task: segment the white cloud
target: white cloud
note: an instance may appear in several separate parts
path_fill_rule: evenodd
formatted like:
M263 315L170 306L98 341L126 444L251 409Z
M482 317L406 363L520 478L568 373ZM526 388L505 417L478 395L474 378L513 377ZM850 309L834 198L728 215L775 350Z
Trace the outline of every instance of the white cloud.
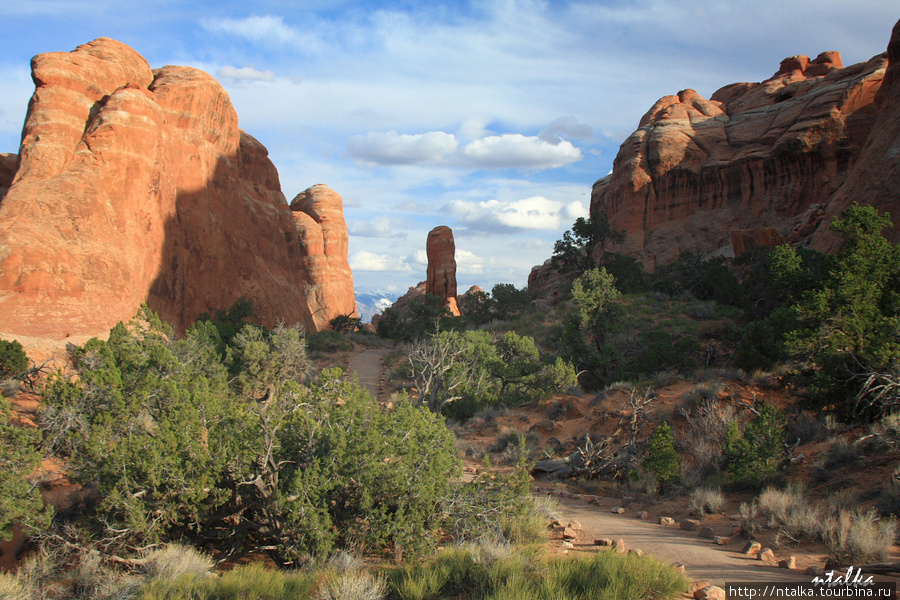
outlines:
M269 15L258 16L254 15L242 19L226 18L207 19L201 22L202 26L210 32L227 34L242 38L252 42L270 46L289 46L306 53L312 53L322 49L323 43L314 32L301 31L286 24L281 16Z
M393 256L388 254L376 253L364 250L351 253L349 257L349 263L352 271L370 271L383 272L387 271L410 272L413 270L402 257Z
M489 136L472 142L461 149L461 154L473 165L479 168L505 168L544 169L561 167L584 158L581 150L564 140L554 144L533 136L526 137L520 134L504 134L499 136Z
M562 138L581 139L589 139L593 137L593 130L588 126L579 122L574 116L564 116L556 119L549 124L544 130L539 133L538 137L542 140L552 144L559 144Z
M455 258L457 265L457 273L469 275L473 274L480 274L484 272L484 260L472 252L464 249L457 248L455 252Z
M422 265L427 266L428 261L427 254L426 250L420 249L414 251L407 259L410 263L418 265Z
M373 132L364 135L354 136L347 141L347 149L350 155L362 161L385 165L405 165L438 161L457 150L458 143L454 135L438 131L414 135L398 134L395 130L383 133Z
M224 66L216 72L218 77L228 78L241 80L262 81L272 81L275 77L273 71L261 71L251 66L239 67Z
M445 210L473 229L486 230L522 230L526 229L543 230L558 230L563 224L571 221L580 216L587 216L587 209L578 201L567 203L551 200L541 196L534 197L508 202L493 200L478 202L455 200L446 205Z
M388 217L378 217L363 221L352 221L348 223L348 230L350 235L362 237L375 238L404 238L408 235L404 232L395 232L393 229L393 221Z

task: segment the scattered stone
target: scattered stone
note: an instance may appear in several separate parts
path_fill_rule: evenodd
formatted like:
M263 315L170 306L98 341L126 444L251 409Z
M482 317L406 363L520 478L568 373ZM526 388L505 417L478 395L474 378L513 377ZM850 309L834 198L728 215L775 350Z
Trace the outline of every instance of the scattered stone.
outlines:
M617 552L621 554L625 553L627 550L626 545L624 539L620 538L615 541L613 545L613 549Z
M563 539L574 539L578 537L578 533L570 527L564 527L562 531L562 535Z
M676 524L674 518L668 517L660 517L658 521L660 525L669 526Z
M673 563L673 568L678 572L684 574L686 570L685 564L681 563Z
M619 506L615 506L610 509L610 512L616 514L623 514L625 513L625 509L623 507Z
M575 531L582 531L582 525L577 521L571 521L567 524L567 528L568 527Z
M744 530L742 526L738 526L736 527L732 527L730 531L730 535L733 536L738 536L742 534Z
M713 585L711 585L694 592L693 597L697 600L726 600L726 593L724 589Z
M638 518L642 520L648 520L650 517L650 513L646 511L640 511L642 512L638 513Z
M731 537L717 536L713 539L717 545L725 546L730 544L731 540Z
M680 522L680 527L682 530L691 531L697 531L700 527L700 521L693 519L686 519Z
M757 554L762 548L761 544L758 542L751 541L746 544L742 550L742 554L748 555Z
M825 572L823 567L816 566L810 566L805 569L805 574L813 576L823 577Z
M567 549L571 549L574 548L574 544L572 542L568 541L563 541L562 543L562 547Z
M764 548L759 551L757 556L759 560L768 563L775 563L775 558L774 551L770 548Z
M644 552L640 549L629 549L628 552L630 554L635 555L639 557L643 556Z
M688 595L692 596L700 590L710 586L712 584L708 581L704 581L694 581L689 585Z
M708 539L712 539L715 537L715 533L712 527L705 526L699 529L698 533L698 537Z
M605 547L609 547L613 545L613 541L611 539L607 538L599 538L594 540L594 545L599 546Z
M778 565L780 568L791 569L796 569L796 556L791 556L786 559L779 561Z

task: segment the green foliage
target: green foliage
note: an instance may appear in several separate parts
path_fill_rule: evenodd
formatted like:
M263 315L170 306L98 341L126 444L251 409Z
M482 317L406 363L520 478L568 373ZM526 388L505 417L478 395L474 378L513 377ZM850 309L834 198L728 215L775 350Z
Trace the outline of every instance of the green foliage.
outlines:
M150 543L186 536L233 549L266 547L287 563L303 555L324 555L336 546L375 552L387 548L410 553L426 552L434 544L450 480L459 468L452 435L436 415L402 400L391 413L381 411L369 394L355 383L344 381L340 370L326 371L311 381L303 333L297 329L280 327L270 331L246 324L234 336L222 358L218 330L209 320L196 323L180 341L146 309L142 320L114 327L108 341L92 340L73 354L76 379L56 375L46 387L44 416L48 446L68 458L73 478L97 489L101 501L82 518L102 548L123 551Z
M408 356L418 392L418 403L454 419L464 420L471 417L483 407L498 403L516 405L527 401L545 398L575 384L574 369L560 358L549 364L543 363L533 338L509 332L497 337L484 330L474 331L441 331L414 343L409 347Z
M688 580L673 568L647 556L624 555L613 552L603 552L564 557L549 557L526 550L502 549L490 546L449 547L425 563L406 566L393 574L391 586L395 594L404 600L422 600L463 597L479 600L509 599L514 600L574 600L584 598L603 600L633 599L638 600L661 600L678 598L687 590Z
M505 320L509 320L514 317L521 314L527 310L531 303L531 299L526 288L518 289L512 284L504 283L499 283L494 285L491 292L493 313L498 319Z
M619 307L616 302L622 294L615 288L615 278L602 268L588 270L572 284L572 298L579 310L582 325L590 329L598 346L604 342L617 323L620 313Z
M656 429L649 439L643 463L644 469L653 474L660 483L664 484L680 477L681 469L680 458L675 448L674 434L669 423L664 421Z
M604 212L587 218L580 217L576 220L571 229L564 232L562 239L555 242L552 260L555 267L563 273L573 273L577 275L586 272L594 266L594 253L603 254L606 249L607 242L621 243L625 238L624 231L614 230Z
M756 414L742 431L737 421L733 421L727 426L724 450L729 460L728 474L732 483L757 488L771 480L775 475L784 455L785 427L785 418L774 406L758 402L755 407Z
M460 319L452 316L440 297L430 294L424 294L411 299L406 310L401 314L397 309L387 308L382 314L377 325L377 332L380 337L401 341L410 341L419 339L438 329L452 329Z
M854 205L832 222L831 227L845 239L844 247L835 255L825 257L783 246L772 251L769 258L771 277L794 301L790 308L775 312L761 323L747 328L738 360L744 366L768 366L787 355L805 361L812 377L805 383L824 400L839 406L851 417L875 417L900 407L900 388L897 377L900 361L900 250L885 239L881 232L892 225L887 215L879 215L873 207ZM764 345L767 334L773 336L770 350Z
M40 439L40 430L15 425L10 422L11 410L9 402L0 396L0 540L9 540L12 536L12 530L15 525L42 528L48 525L53 514L52 507L45 507L39 490L29 479L39 467L42 456L39 449Z
M680 256L678 261L657 270L653 287L658 291L674 296L686 292L701 300L713 300L721 304L732 305L740 305L744 297L739 283L736 278L726 266L723 258L715 258L704 260L686 250Z
M493 313L494 302L489 294L483 291L480 290L465 294L465 299L459 306L462 317L471 325L476 327L487 324L494 318Z
M16 340L9 341L5 340L0 340L0 380L11 378L21 378L28 368L29 364L27 356L21 344Z
M795 310L789 306L783 306L776 309L768 316L762 320L750 322L744 329L735 356L735 366L749 372L760 370L770 369L776 364L790 358L785 342L785 338L788 333L797 329L799 322Z

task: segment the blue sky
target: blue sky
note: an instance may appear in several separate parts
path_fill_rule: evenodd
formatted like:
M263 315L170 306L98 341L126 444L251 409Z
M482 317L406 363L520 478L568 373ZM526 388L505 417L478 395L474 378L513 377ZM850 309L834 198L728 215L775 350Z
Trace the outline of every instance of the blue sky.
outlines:
M0 62L0 152L16 152L30 94L29 59L38 52L68 51L101 35L132 45L154 67L172 64L196 66L212 74L229 92L243 128L267 146L288 200L311 185L324 182L343 196L350 237L350 258L357 289L403 291L425 278L425 241L429 229L448 224L455 232L460 290L507 281L523 287L531 267L551 256L553 243L588 207L591 184L609 172L618 147L657 98L690 87L707 97L728 82L766 80L786 56L839 50L847 66L884 51L900 10L895 0L703 0L642 0L596 1L478 0L453 2L322 0L291 1L177 0L7 0L0 3L0 31L5 42Z

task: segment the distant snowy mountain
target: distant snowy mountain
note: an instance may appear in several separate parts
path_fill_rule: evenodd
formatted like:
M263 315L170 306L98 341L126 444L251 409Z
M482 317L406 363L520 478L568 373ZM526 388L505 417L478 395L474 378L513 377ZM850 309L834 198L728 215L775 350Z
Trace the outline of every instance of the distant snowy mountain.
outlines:
M386 308L392 305L400 295L396 292L382 291L370 291L356 290L356 303L358 315L364 323L371 322L372 317L376 314L380 314Z

